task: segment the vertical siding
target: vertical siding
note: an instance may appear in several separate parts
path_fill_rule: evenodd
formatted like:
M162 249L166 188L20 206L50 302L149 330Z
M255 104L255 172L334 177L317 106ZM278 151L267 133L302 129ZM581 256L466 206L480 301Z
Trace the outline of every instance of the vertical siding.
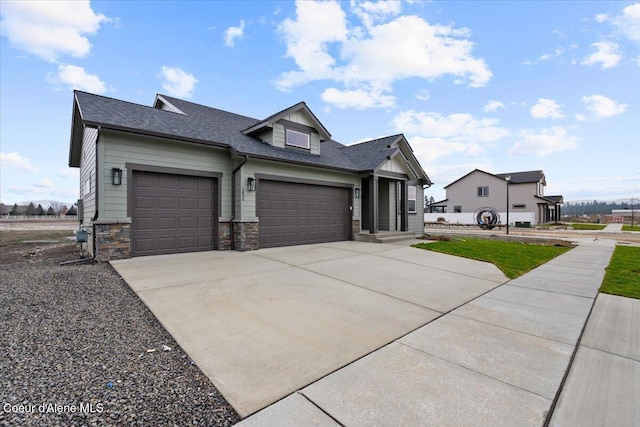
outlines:
M221 185L221 207L220 218L229 219L231 212L230 178L231 164L229 155L225 150L191 144L140 136L135 136L104 132L103 144L104 164L100 166L102 183L100 197L103 201L104 205L100 214L100 219L107 220L120 220L127 219L127 190L130 180L129 171L125 168L125 163L132 163L180 169L184 169L186 175L191 170L222 173ZM114 186L111 182L111 168L119 168L123 170L122 186Z
M254 221L257 219L256 212L256 194L259 190L259 183L258 183L256 192L252 192L246 191L246 184L248 176L254 178L256 174L264 174L323 181L341 183L357 186L360 186L360 179L358 175L335 171L317 168L306 167L262 160L250 160L237 175L237 179L241 182L245 190L241 208L236 214L236 219L244 221ZM362 199L354 199L353 204L354 208L353 219L360 220L360 203Z

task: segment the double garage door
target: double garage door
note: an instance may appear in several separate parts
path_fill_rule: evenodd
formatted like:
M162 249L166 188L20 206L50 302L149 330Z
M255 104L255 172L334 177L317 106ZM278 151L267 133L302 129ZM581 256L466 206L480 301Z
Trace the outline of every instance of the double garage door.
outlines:
M214 249L214 233L216 229L217 219L216 211L217 203L215 199L217 180L213 178L138 171L133 171L132 196L132 255L137 256L201 251Z
M260 179L257 190L257 215L259 219L259 244L261 248L339 241L349 240L351 227L350 202L350 190L345 188L264 180Z
M218 181L214 178L139 171L132 171L132 255L138 256L211 250L215 248L217 231L217 189ZM350 190L345 188L265 180L260 179L257 191L257 215L259 219L259 247L262 248L349 240L351 227Z

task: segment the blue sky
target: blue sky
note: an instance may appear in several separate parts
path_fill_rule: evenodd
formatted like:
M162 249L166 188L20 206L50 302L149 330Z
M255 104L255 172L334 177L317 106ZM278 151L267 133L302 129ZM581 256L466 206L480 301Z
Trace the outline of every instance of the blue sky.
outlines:
M510 2L364 2L196 1L0 2L0 101L1 201L5 203L49 199L73 202L78 196L77 169L67 168L73 88L151 106L157 92L261 119L304 99L336 140L346 144L403 132L434 184L426 193L438 200L445 197L443 186L476 168L495 173L543 169L547 178L546 195L563 194L566 200L640 197L640 2Z

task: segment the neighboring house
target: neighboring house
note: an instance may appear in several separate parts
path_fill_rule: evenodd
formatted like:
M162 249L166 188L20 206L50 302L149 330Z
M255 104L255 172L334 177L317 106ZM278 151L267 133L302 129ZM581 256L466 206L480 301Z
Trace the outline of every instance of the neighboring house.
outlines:
M506 223L507 201L507 185L509 185L509 222L528 222L536 224L559 220L561 213L562 196L545 196L544 191L546 184L545 176L542 170L496 174L492 174L481 170L476 169L444 187L446 191L446 199L432 204L428 208L428 213L425 213L425 221L430 222L442 217L449 221L469 224L474 223L474 212L478 209L484 207L492 207L500 213L502 224Z
M263 120L259 120L158 94L152 107L131 103L75 90L74 95L69 166L80 168L80 220L92 235L90 249L99 260L145 255L228 249L243 250L333 241L352 240L364 231L373 234L386 230L423 233L423 186L432 184L403 135L396 135L348 146L337 143L303 101Z

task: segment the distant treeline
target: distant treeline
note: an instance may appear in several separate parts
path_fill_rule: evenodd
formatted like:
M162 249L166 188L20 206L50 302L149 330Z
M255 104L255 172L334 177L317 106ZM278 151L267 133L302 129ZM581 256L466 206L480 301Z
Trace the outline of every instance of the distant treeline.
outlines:
M583 202L577 203L565 202L562 207L562 215L600 215L611 214L611 210L624 209L631 209L631 204L627 202L601 202L595 200L592 202ZM638 209L640 203L634 203L634 207Z

